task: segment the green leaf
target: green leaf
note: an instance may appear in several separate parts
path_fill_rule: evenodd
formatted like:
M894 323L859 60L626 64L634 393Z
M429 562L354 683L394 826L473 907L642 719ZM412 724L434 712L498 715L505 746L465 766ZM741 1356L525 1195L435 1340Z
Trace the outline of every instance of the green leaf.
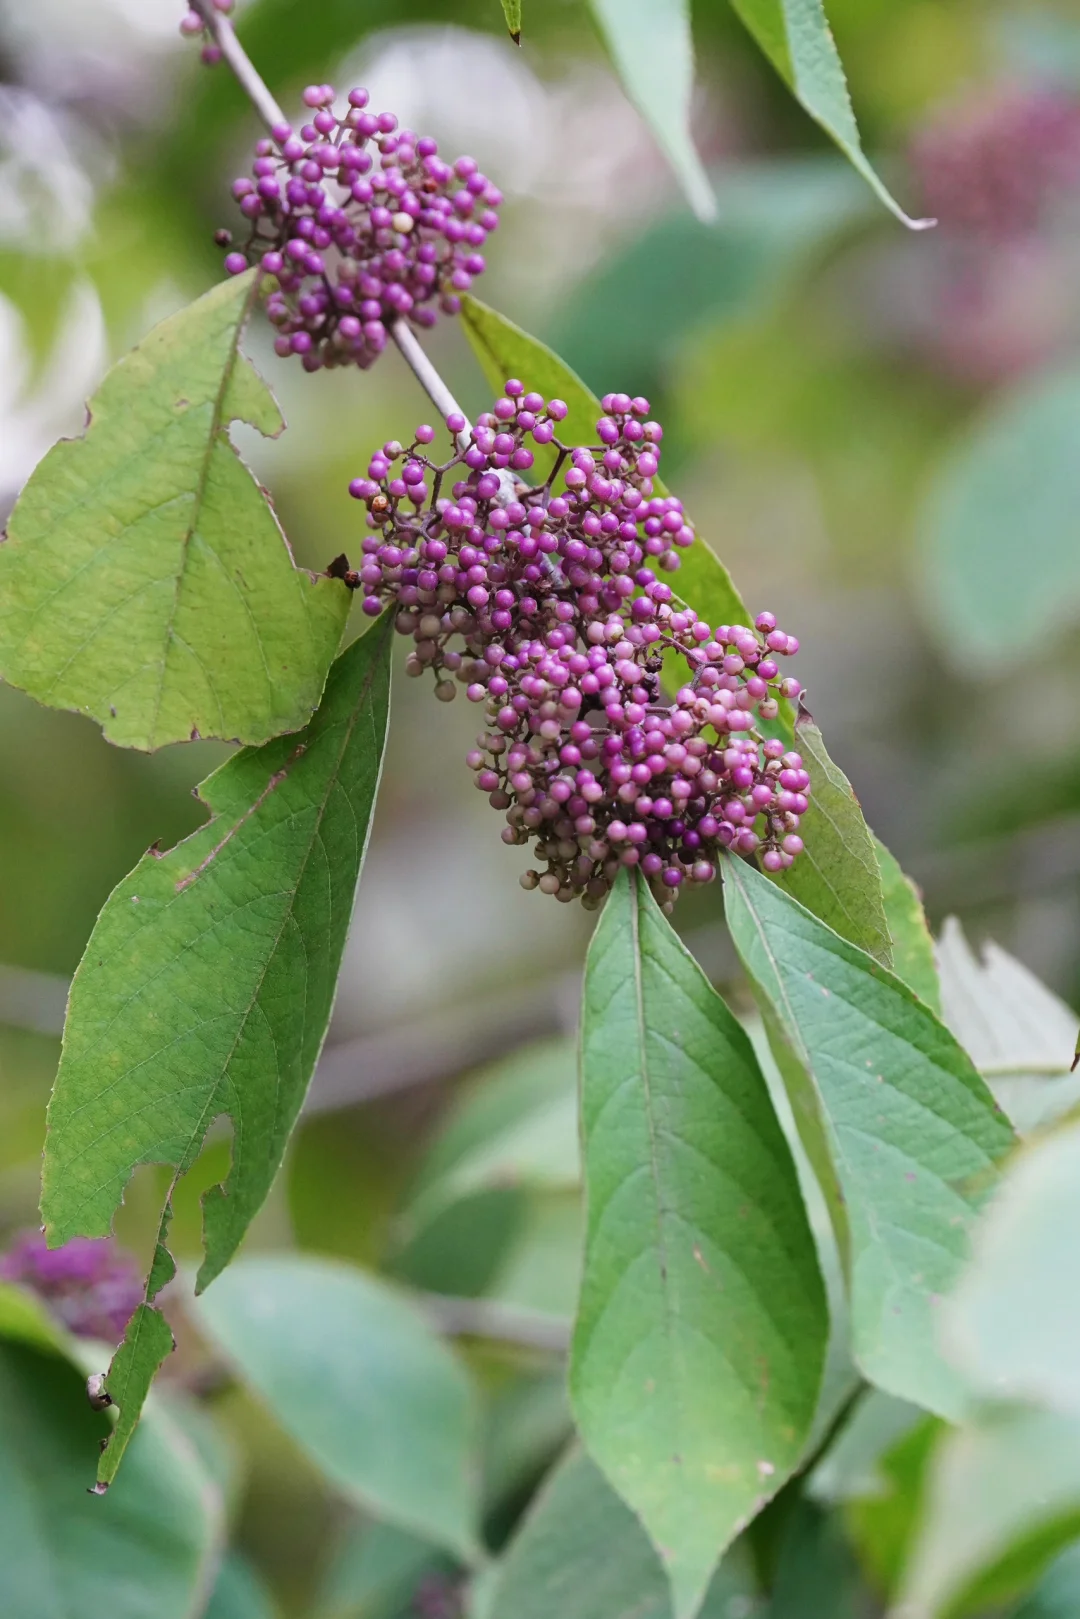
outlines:
M1080 1123L1071 1123L1024 1151L1012 1165L977 1234L974 1259L947 1308L945 1326L948 1351L975 1390L991 1398L1035 1400L1080 1420L1080 1370L1075 1351L1080 1324L1080 1259L1075 1238L1080 1207Z
M354 1526L338 1546L322 1581L315 1607L316 1619L398 1619L411 1610L413 1595L426 1572L446 1560L426 1539L388 1523L367 1522Z
M546 398L561 397L568 406L568 414L559 431L564 443L591 444L596 440L596 423L602 412L599 401L583 382L551 349L475 298L465 294L462 300L462 322L487 381L494 391L501 394L505 380L515 375ZM751 618L722 562L700 535L682 556L677 578L679 596L693 606L703 620L714 626L724 623L751 624ZM660 479L653 480L657 493L667 493Z
M663 917L645 885L623 871L605 908L591 944L586 967L582 1037L582 1117L588 1208L585 1272L572 1354L571 1395L582 1438L615 1487L640 1516L669 1570L678 1619L695 1613L719 1556L742 1524L778 1489L797 1464L815 1412L828 1332L823 1286L793 1163L748 1039Z
M692 139L690 124L693 91L694 59L689 0L589 0L591 10L630 101L642 115L668 160L695 214L705 222L716 218L716 199Z
M501 0L503 10L508 30L515 44L520 45L522 30L522 7L521 0Z
M806 1500L796 1501L782 1539L767 1619L865 1619L870 1600L853 1552L836 1515L827 1514Z
M413 1228L425 1224L453 1202L488 1188L512 1186L563 1189L580 1184L580 1155L578 1143L576 1057L569 1040L552 1040L521 1049L477 1074L455 1100L417 1175L406 1217Z
M886 1493L887 1483L881 1464L886 1454L919 1423L923 1421L925 1414L919 1407L876 1389L866 1389L860 1396L850 1415L809 1477L807 1491L810 1498L824 1505L833 1506L866 1497L876 1497Z
M959 669L996 669L1004 641L1015 658L1037 650L1080 614L1080 369L1044 373L997 397L973 427L947 448L923 507L919 523L922 595L943 651ZM1017 535L1023 535L1022 555L1017 548Z
M671 1619L671 1599L663 1567L636 1518L612 1490L593 1462L580 1451L571 1452L549 1475L502 1560L484 1608L485 1619L601 1619ZM714 1575L700 1619L725 1619L736 1612L748 1619L761 1612L749 1567L741 1556L732 1553Z
M1080 1610L1080 1545L1074 1545L1061 1554L1050 1567L1029 1599L1011 1615L1009 1619L1073 1619Z
M147 749L199 735L255 743L304 726L316 706L347 615L350 594L339 581L297 569L269 502L229 443L228 425L239 418L271 436L284 426L275 401L238 346L258 285L251 275L224 283L155 329L110 372L92 401L86 436L57 444L36 469L15 507L0 553L0 671L6 681L51 706L90 714L116 744Z
M944 1019L967 1050L997 1100L1022 1135L1050 1124L1080 1101L1080 1072L1071 1072L1078 1017L1020 962L989 940L983 946L980 960L972 951L956 918L947 918L937 948Z
M223 1502L184 1435L160 1410L144 1425L131 1448L128 1469L104 1503L86 1491L86 1460L110 1431L108 1417L89 1410L82 1373L57 1354L40 1354L24 1343L0 1343L0 1550L4 1619L153 1619L186 1619L199 1612L223 1530Z
M233 1122L233 1162L227 1181L204 1195L205 1257L199 1280L203 1287L228 1263L273 1182L325 1036L380 775L389 703L389 621L385 619L335 663L320 710L300 738L283 738L235 756L204 784L203 796L213 815L207 825L163 856L152 850L117 888L101 913L72 986L62 1058L50 1106L41 1209L54 1246L77 1234L106 1235L134 1167L150 1161L174 1166L146 1298L151 1299L174 1268L165 1244L173 1187L195 1161L212 1121L223 1114ZM123 1407L122 1428L102 1461L110 1477L150 1376L148 1344L163 1351L164 1332L139 1315L109 1376L124 1382L111 1392Z
M901 209L881 181L864 154L842 66L821 0L730 0L735 11L804 110L828 133L888 209L906 226L919 231L936 223L932 220L911 218Z
M1080 1421L1055 1414L1012 1407L984 1410L975 1423L944 1434L933 1455L924 1505L894 1611L898 1619L958 1619L966 1613L1001 1612L1001 1605L1029 1590L1056 1554L1080 1533Z
M239 1261L198 1303L197 1320L287 1431L335 1486L364 1508L449 1550L469 1563L477 1558L473 1395L465 1370L404 1295L386 1283L339 1263L300 1257L266 1257Z
M941 1016L941 996L932 940L919 891L891 853L876 837L872 837L880 873L885 914L892 943L892 968L932 1011Z
M275 1609L268 1593L249 1562L235 1551L230 1551L223 1561L210 1602L202 1619L275 1619Z
M777 1055L807 1148L834 1207L842 1206L855 1358L868 1379L889 1392L950 1416L963 1400L960 1380L938 1352L936 1324L939 1300L953 1285L968 1255L970 1226L996 1179L996 1165L1013 1144L1012 1133L970 1060L938 1020L897 977L823 924L755 868L728 857L724 864L726 912L732 938L777 1040Z
M106 1388L119 1414L115 1430L101 1450L94 1493L103 1495L115 1478L124 1454L135 1433L144 1404L157 1371L175 1346L172 1332L164 1316L148 1302L142 1302L134 1313L126 1328L124 1339L111 1362L106 1379ZM155 1296L157 1289L148 1286L148 1297Z
M836 932L890 967L892 963L892 946L884 904L881 875L873 839L849 780L828 756L819 729L804 709L796 722L795 745L811 778L810 806L799 827L806 848L790 868L772 879Z

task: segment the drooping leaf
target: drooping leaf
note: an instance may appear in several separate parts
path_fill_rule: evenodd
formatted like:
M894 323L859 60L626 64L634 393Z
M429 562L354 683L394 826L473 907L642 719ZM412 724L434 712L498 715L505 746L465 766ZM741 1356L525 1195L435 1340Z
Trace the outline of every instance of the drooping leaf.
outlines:
M559 397L568 405L568 415L560 427L560 438L570 444L593 444L596 439L596 423L602 412L599 401L576 374L551 349L478 300L466 294L462 301L462 322L489 385L500 394L505 381L515 375L546 398ZM753 622L726 569L702 535L682 555L678 574L672 576L678 593L710 625ZM660 479L653 479L658 494L666 492Z
M922 229L935 223L931 220L910 218L897 204L865 156L851 103L843 68L821 0L730 0L735 11L805 111L829 134L888 209L909 228Z
M275 402L238 345L258 285L249 275L226 282L157 327L109 373L92 402L86 436L57 444L36 469L15 507L0 552L0 670L5 680L50 706L77 710L99 720L109 741L147 750L197 735L256 744L305 724L316 706L347 615L349 594L339 581L297 569L269 502L229 443L228 424L240 418L271 436L284 426Z
M576 1056L569 1040L550 1040L518 1051L478 1073L456 1099L441 1130L424 1159L414 1183L406 1217L411 1226L420 1227L453 1202L492 1186L561 1189L578 1186L580 1179L580 1155L578 1146Z
M336 1487L377 1516L420 1535L471 1563L477 1558L473 1394L465 1370L404 1295L386 1283L339 1263L298 1256L242 1259L198 1303L198 1321L287 1431Z
M273 1182L325 1036L380 774L389 700L389 622L384 620L336 661L320 710L300 737L283 738L237 755L203 785L212 818L206 826L163 856L152 850L117 888L101 913L72 986L62 1059L50 1107L41 1207L53 1245L79 1234L105 1236L134 1167L150 1161L174 1166L173 1185L192 1165L214 1118L227 1115L233 1123L233 1160L228 1179L204 1197L205 1256L199 1283L205 1286L228 1262ZM122 1426L102 1462L110 1477L150 1376L147 1346L162 1350L164 1334L139 1315L110 1375L124 1378ZM166 1241L171 1188L147 1292L148 1301L173 1272Z
M509 33L515 44L520 45L522 30L522 5L521 0L501 0L502 7Z
M925 1502L893 1611L897 1619L957 1619L960 1615L1003 1611L1002 1605L1031 1590L1056 1554L1080 1535L1080 1420L1021 1407L985 1408L975 1421L943 1435L932 1456Z
M1080 1101L1080 1073L1071 1072L1078 1017L1020 962L989 940L982 947L981 959L972 951L956 918L947 918L937 948L944 1019L967 1050L998 1101L1022 1134L1050 1124Z
M118 1413L116 1427L101 1451L94 1493L103 1494L113 1483L126 1450L135 1434L150 1387L161 1365L175 1347L172 1332L164 1316L149 1302L159 1290L151 1284L147 1289L148 1300L140 1304L128 1323L123 1341L113 1357L107 1373L106 1386Z
M935 962L933 942L918 889L903 871L897 860L880 840L872 837L880 872L885 914L892 943L892 965L894 970L932 1011L941 1016L941 994Z
M59 1354L38 1352L26 1344L7 1340L0 1344L0 1564L4 1619L145 1619L185 1619L202 1609L223 1527L223 1502L192 1446L160 1410L144 1425L132 1446L125 1475L104 1503L86 1492L87 1458L110 1431L108 1416L92 1412L86 1401L83 1373Z
M642 115L667 158L695 214L704 221L714 220L717 209L710 182L693 142L690 127L694 73L694 58L689 0L590 0L591 10L630 101Z
M1013 1144L1012 1133L971 1062L944 1026L894 974L843 939L750 865L726 858L724 871L727 920L737 951L762 1004L803 1135L818 1173L831 1178L831 1205L843 1204L854 1356L867 1378L889 1392L950 1416L962 1402L961 1382L942 1357L937 1342L938 1302L954 1283L968 1255L970 1228L996 1178L996 1166Z
M873 840L850 782L827 754L820 731L804 709L796 721L795 745L811 778L810 805L799 827L806 847L791 867L773 880L840 935L888 966L892 965L892 944L885 912L881 875Z
M976 1391L988 1397L1034 1400L1080 1420L1080 1368L1074 1351L1080 1326L1080 1265L1076 1237L1080 1197L1080 1124L1071 1122L1023 1152L1013 1163L977 1234L974 1258L947 1307L944 1323L949 1354Z
M609 1486L602 1473L584 1453L574 1450L550 1473L498 1567L484 1609L485 1619L610 1619L672 1619L671 1598L663 1567L635 1516ZM701 1611L701 1619L725 1619L736 1611L746 1619L762 1613L751 1571L736 1549L718 1568Z
M1080 370L1044 372L997 397L971 429L948 446L926 498L920 520L920 563L923 598L943 652L961 669L995 667L1005 642L1014 658L1034 650L1080 615Z
M823 1288L794 1166L747 1037L666 922L645 885L623 871L603 912L587 960L582 1027L582 1117L588 1213L585 1271L572 1354L571 1395L583 1441L619 1492L638 1513L660 1553L672 1583L677 1619L695 1613L719 1557L738 1529L781 1485L797 1463L814 1415L828 1331Z

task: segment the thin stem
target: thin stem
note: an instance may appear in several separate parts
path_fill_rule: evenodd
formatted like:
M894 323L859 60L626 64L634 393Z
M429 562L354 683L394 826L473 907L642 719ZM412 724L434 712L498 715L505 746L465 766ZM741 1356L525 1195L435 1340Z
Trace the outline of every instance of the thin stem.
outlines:
M211 0L191 0L192 7L201 17L231 70L269 131L276 124L288 122L283 111L241 44L230 20L214 7Z
M231 21L214 7L211 0L191 0L192 5L203 20L214 41L221 49L223 57L268 130L289 121L236 35ZM390 323L390 335L410 368L440 414L442 420L455 413L464 416L451 391L426 355L405 319L399 316ZM455 436L458 447L464 452L471 440L471 425L465 417L465 429Z

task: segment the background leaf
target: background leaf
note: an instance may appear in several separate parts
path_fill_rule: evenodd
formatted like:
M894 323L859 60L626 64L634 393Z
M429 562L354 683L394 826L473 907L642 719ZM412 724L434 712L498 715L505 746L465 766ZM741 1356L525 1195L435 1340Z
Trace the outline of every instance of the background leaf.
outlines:
M0 1344L0 1550L4 1619L145 1619L187 1619L202 1606L223 1527L223 1504L192 1446L159 1409L143 1427L132 1446L125 1476L103 1502L86 1492L88 1459L111 1428L107 1416L91 1412L86 1400L83 1373L65 1359L9 1340Z
M648 124L677 177L695 214L706 222L716 218L716 200L690 132L694 71L694 60L689 0L589 0L591 10L628 96Z
M871 834L881 878L881 887L886 919L892 944L892 968L932 1011L941 1016L941 995L932 940L919 891L884 844ZM963 1044L963 1037L954 1029Z
M568 414L559 431L564 443L591 444L596 440L596 422L602 413L600 403L580 378L548 347L475 298L463 296L461 321L490 387L500 394L506 379L515 375L546 398L560 397L568 404ZM724 565L699 533L694 544L681 554L676 591L711 625L753 622ZM667 493L659 478L653 480L657 493Z
M1001 1610L1000 1605L1028 1591L1057 1552L1080 1533L1080 1422L1045 1412L1010 1408L982 1412L977 1422L943 1434L932 1455L924 1508L893 1613L897 1619L952 1619L953 1615Z
M982 944L981 959L972 951L956 918L947 918L937 948L944 1019L967 1050L999 1103L1022 1134L1049 1124L1080 1100L1080 1072L1071 1072L1078 1017L1028 969L990 940Z
M747 1037L667 924L644 884L623 872L604 909L587 958L582 1031L582 1117L588 1212L585 1271L572 1354L571 1395L582 1439L618 1490L641 1517L668 1568L678 1619L695 1612L725 1544L794 1469L814 1415L828 1330L822 1282L793 1163Z
M584 1453L574 1450L550 1473L500 1563L485 1610L485 1619L631 1619L671 1619L670 1590L661 1563L636 1517L612 1490L598 1468ZM701 1612L701 1619L724 1619L736 1612L748 1619L761 1611L748 1561L735 1550L726 1557L713 1578Z
M198 1303L198 1320L279 1422L339 1490L369 1510L452 1551L468 1562L477 1558L473 1396L466 1372L404 1296L384 1282L340 1264L298 1256L240 1260Z
M57 444L39 465L19 499L0 550L0 666L4 679L50 706L73 709L96 718L115 744L146 749L198 736L257 743L304 725L316 706L347 615L350 594L340 582L297 569L268 501L229 443L228 425L239 418L272 436L284 425L271 394L237 346L256 286L250 275L227 281L157 327L109 373L92 402L86 437Z
M734 9L803 108L828 133L890 211L908 227L919 230L935 222L928 220L915 220L906 215L887 190L865 156L851 104L844 72L821 0L732 0Z
M995 1167L1012 1145L1013 1135L965 1053L947 1031L900 980L825 926L753 867L728 858L724 870L727 920L741 960L787 1050L782 1070L790 1086L792 1062L805 1080L792 1099L801 1130L820 1129L846 1214L854 1356L866 1376L884 1389L948 1416L963 1402L960 1381L938 1352L936 1319L940 1297L952 1286L967 1256L970 1227L995 1178Z
M991 1398L1035 1400L1080 1420L1080 1368L1074 1351L1080 1326L1080 1259L1077 1254L1076 1233L1080 1199L1080 1123L1071 1123L1017 1156L977 1234L973 1260L948 1305L945 1321L949 1353L976 1391Z
M849 780L828 756L819 729L803 710L795 729L795 745L811 778L810 807L799 825L806 849L790 868L772 879L835 931L888 966L892 966L892 944L885 912L881 874L872 836Z
M1075 368L1048 372L996 397L971 428L946 448L919 517L922 594L942 651L958 668L994 668L1005 642L1014 658L1037 649L1057 630L1077 620L1080 607L1080 373Z

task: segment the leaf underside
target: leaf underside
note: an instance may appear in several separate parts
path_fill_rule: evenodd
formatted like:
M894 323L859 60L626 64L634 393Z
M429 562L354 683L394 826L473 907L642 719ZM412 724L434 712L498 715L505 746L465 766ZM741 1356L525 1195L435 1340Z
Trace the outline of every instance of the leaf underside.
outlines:
M813 1419L829 1327L820 1273L794 1167L748 1039L664 919L644 884L623 871L604 910L588 955L582 1027L582 1116L588 1207L585 1271L572 1354L570 1392L585 1445L652 1536L672 1583L677 1619L695 1613L725 1545L794 1469Z
M165 1163L175 1170L172 1185L193 1165L212 1121L225 1115L233 1125L232 1165L227 1180L204 1195L205 1256L198 1282L202 1288L228 1263L273 1182L325 1036L380 775L389 704L389 621L385 618L335 662L320 710L303 733L239 753L205 783L202 794L213 816L202 829L163 855L150 851L107 900L73 982L61 1063L50 1105L43 1177L42 1211L50 1244L107 1233L132 1171L142 1163ZM142 1394L152 1372L131 1334L147 1335L145 1320L137 1317L114 1366ZM168 1197L146 1297L151 1298L174 1270L165 1245L170 1209ZM123 1427L105 1455L115 1472Z
M937 1310L968 1258L971 1228L997 1177L997 1167L1014 1143L1012 1131L965 1052L929 1009L893 974L828 928L755 868L729 857L724 862L726 912L733 941L758 996L804 1139L834 1209L842 1207L855 1358L868 1379L888 1391L951 1417L963 1403L960 1380L940 1355Z
M267 497L233 449L228 434L229 422L242 419L271 437L285 425L268 389L238 346L258 286L252 274L224 283L157 327L109 373L91 403L86 436L57 443L36 469L15 507L0 553L0 670L4 679L47 705L93 716L112 743L146 750L203 736L256 744L306 724L316 706L347 615L350 594L340 581L297 569Z

